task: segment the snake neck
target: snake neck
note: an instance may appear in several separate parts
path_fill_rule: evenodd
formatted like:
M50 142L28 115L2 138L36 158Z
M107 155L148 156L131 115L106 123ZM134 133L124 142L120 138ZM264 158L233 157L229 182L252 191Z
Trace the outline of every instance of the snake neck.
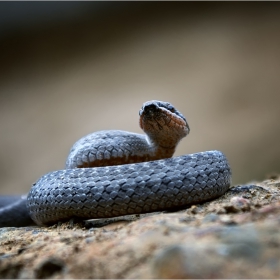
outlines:
M174 143L174 141L168 141L167 139L161 140L163 139L152 138L148 136L150 135L146 135L147 147L148 145L147 151L151 156L152 157L148 160L154 160L168 158L172 157L176 149L176 147L178 143Z

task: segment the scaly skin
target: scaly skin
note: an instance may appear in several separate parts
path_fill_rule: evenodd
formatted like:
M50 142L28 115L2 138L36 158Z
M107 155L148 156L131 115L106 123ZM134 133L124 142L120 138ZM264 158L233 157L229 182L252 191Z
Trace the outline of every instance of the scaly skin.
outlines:
M179 141L189 133L189 127L184 116L169 103L158 101L149 101L144 104L139 113L140 117L140 126L147 135L138 134L115 130L111 131L100 131L84 137L73 146L66 162L66 169L49 173L40 178L33 186L27 197L27 211L25 207L25 198L0 209L0 226L21 226L22 222L13 222L13 218L15 206L23 205L21 211L28 215L39 225L46 225L76 217L82 219L105 218L131 214L137 214L172 209L198 203L215 198L221 195L229 188L231 180L231 170L225 157L220 151L211 151L171 158Z
M150 161L172 157L180 140L188 134L190 130L186 120L182 114L173 107L170 103L158 101L150 101L145 103L139 112L140 118L140 126L146 134L146 135L117 130L101 131L90 134L84 137L75 143L70 152L66 164L66 169L75 168L96 167L117 165Z

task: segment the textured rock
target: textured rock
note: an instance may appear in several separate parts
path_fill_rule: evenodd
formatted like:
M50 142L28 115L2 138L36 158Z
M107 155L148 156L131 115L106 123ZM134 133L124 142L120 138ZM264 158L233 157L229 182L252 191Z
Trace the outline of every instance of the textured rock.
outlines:
M213 201L191 207L177 212L153 213L146 215L138 215L102 220L95 220L82 224L77 224L73 221L48 227L0 228L0 278L7 278L280 278L280 234L279 230L280 222L280 195L279 184L280 180L274 179L262 183L233 187L223 196Z

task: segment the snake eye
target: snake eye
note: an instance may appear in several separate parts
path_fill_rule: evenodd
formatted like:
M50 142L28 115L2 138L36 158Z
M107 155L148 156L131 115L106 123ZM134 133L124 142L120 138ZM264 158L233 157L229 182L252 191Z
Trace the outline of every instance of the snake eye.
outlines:
M175 112L175 108L174 107L170 105L169 107L168 105L168 110L172 112L173 114Z

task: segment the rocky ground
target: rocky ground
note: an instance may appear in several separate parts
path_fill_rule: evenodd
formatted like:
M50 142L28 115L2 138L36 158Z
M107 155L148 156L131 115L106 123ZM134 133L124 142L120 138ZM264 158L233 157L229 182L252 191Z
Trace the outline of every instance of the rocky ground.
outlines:
M47 227L5 228L0 229L0 278L280 278L280 176L272 176L268 180L261 182L251 182L245 185L234 186L221 198L199 205L194 205L187 209L170 213L155 213L147 215L126 217L109 221L93 221L82 224L70 222Z

